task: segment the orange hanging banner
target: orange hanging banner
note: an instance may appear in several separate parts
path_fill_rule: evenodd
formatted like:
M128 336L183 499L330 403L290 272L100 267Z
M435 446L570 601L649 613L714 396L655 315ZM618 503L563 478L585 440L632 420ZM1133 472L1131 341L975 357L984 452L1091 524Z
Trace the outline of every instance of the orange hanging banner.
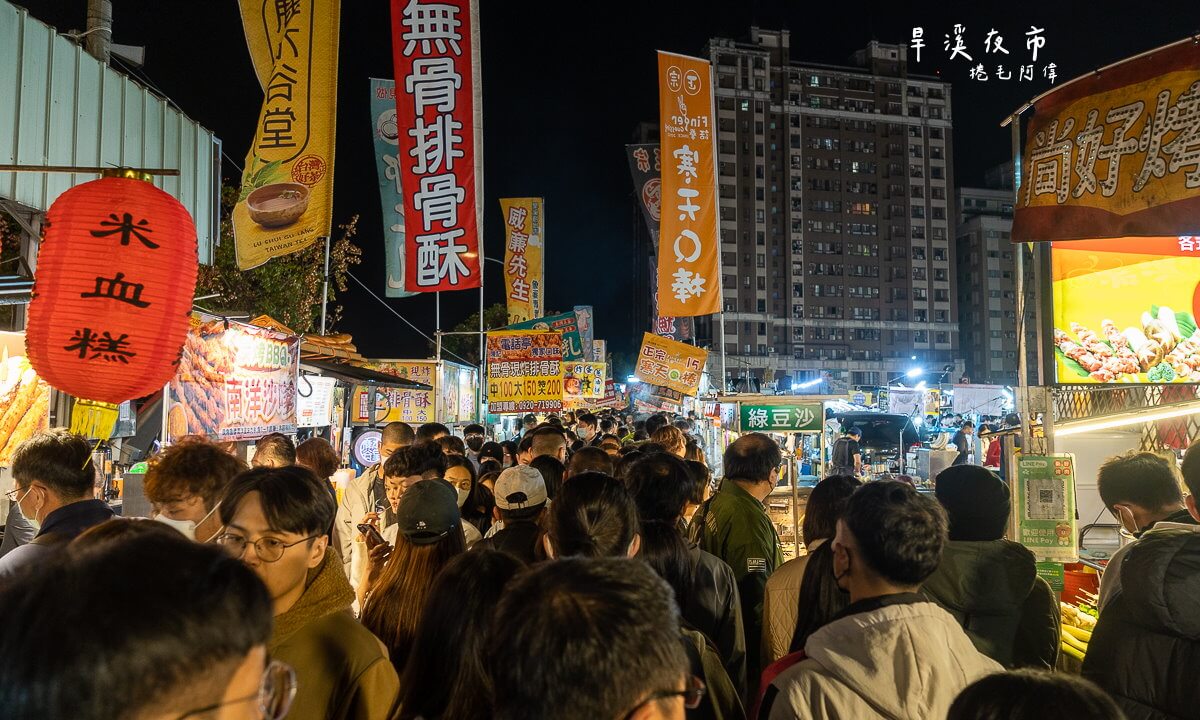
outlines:
M717 218L717 190L715 166L715 126L711 67L708 61L659 51L658 55L662 173L662 203L658 255L659 314L679 317L712 314L720 311L721 283Z

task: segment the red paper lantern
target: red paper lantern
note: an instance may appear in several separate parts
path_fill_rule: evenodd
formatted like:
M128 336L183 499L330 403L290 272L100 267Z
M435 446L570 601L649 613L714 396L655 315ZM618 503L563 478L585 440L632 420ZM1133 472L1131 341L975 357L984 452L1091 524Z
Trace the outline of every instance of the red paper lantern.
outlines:
M197 234L190 214L178 200L145 180L122 177L106 177L74 187L61 195L48 210L46 228L38 257L26 335L27 355L36 372L52 386L75 397L113 404L159 392L174 375L188 329L198 271Z

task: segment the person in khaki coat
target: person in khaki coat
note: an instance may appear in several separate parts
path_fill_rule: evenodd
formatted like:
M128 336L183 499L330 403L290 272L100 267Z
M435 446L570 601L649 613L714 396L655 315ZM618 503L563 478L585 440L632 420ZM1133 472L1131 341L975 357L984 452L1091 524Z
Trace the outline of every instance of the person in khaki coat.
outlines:
M271 657L285 662L296 671L297 691L288 720L371 720L388 717L396 705L400 683L383 644L351 616L350 608L355 596L336 552L329 545L329 532L334 520L335 506L327 487L306 468L256 468L235 478L220 508L224 528L216 540L260 576L272 597L274 624L268 648Z

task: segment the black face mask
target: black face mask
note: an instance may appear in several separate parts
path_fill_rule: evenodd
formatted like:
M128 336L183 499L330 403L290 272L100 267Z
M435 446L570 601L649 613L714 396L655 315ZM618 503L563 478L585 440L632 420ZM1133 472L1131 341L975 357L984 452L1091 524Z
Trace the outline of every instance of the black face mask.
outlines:
M472 451L477 452L479 451L484 443L483 438L474 437L466 439L466 444Z

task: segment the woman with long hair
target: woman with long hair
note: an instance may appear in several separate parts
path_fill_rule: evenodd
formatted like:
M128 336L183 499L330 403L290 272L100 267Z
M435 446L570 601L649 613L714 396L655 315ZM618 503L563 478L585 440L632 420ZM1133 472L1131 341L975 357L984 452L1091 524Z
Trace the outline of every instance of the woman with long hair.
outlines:
M446 468L444 479L455 488L463 521L472 525L478 531L480 537L489 530L495 500L490 490L481 485L473 463L468 458L457 456L447 456Z
M504 552L478 549L458 556L449 562L433 584L421 615L417 634L401 679L399 708L392 720L436 720L440 718L480 718L489 715L488 680L482 661L492 612L507 585L524 565L520 560Z
M766 667L789 653L802 649L808 635L823 625L847 604L847 595L838 588L833 575L830 541L836 533L836 526L849 497L861 483L853 476L828 476L816 484L809 497L801 529L807 554L782 564L768 580L764 601L763 618L762 666Z
M388 553L385 545L373 547L370 554L371 563L366 580L366 598L361 618L362 624L374 633L388 649L390 658L398 673L403 672L419 626L420 616L435 580L443 568L455 557L465 552L465 541L455 491L443 480L418 481L403 493L397 511L397 536L394 548ZM386 558L380 570L377 565Z

